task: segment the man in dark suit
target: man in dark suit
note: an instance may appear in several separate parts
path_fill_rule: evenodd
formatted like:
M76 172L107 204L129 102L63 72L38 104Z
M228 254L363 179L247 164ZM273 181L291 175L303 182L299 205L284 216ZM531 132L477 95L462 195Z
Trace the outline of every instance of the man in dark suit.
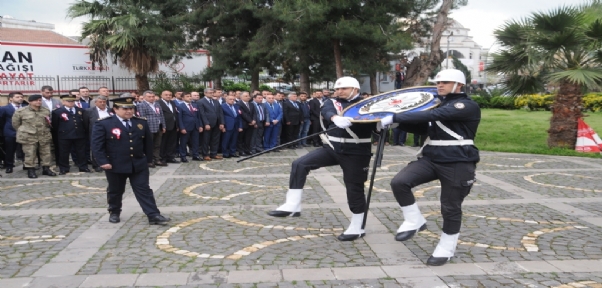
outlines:
M116 115L100 120L94 127L92 135L92 149L94 157L105 173L108 184L107 192L108 208L110 214L109 222L114 223L120 222L120 214L122 206L122 197L125 190L126 180L129 180L135 197L149 221L150 225L165 225L171 220L161 215L156 203L152 190L149 186L149 170L148 163L152 162L153 156L153 144L152 135L146 120L139 118L133 117L133 97L124 98L112 99L114 110Z
M211 87L204 90L204 97L198 101L202 119L204 124L204 131L202 137L201 149L204 161L210 161L213 159L222 159L222 156L217 155L221 131L224 129L224 118L223 111L218 101L214 99L214 91Z
M75 160L80 172L92 172L88 169L87 158L85 154L86 128L83 122L83 110L79 108L75 107L75 98L70 95L62 95L63 106L52 111L52 125L53 133L56 137L58 143L59 155L57 162L60 170L59 175L64 175L69 172L70 168L69 161L69 155L73 147L75 147L76 156Z
M299 94L300 101L298 102L299 106L299 107L302 112L302 121L300 127L300 131L298 137L302 138L307 136L310 128L310 108L309 104L307 100L307 93L303 91ZM301 140L298 145L305 147L309 147L307 144L307 140L305 139L306 140Z
M173 100L172 92L167 90L161 92L161 100L157 101L161 107L165 122L165 132L162 136L162 139L160 151L160 156L163 163L179 163L179 161L175 159L174 151L176 150L177 144L179 127L178 122L178 111L176 103Z
M203 123L200 114L200 110L196 103L192 103L191 93L185 91L182 96L183 102L178 105L178 121L180 129L180 147L179 151L182 162L186 163L188 161L186 157L187 151L187 146L190 142L192 160L197 161L203 160L199 156L199 133L203 131Z
M236 152L236 145L239 132L242 132L242 119L240 115L242 113L239 107L235 102L235 96L230 95L226 97L226 102L221 105L223 111L225 127L225 131L222 143L222 150L224 158L239 157Z
M2 123L1 129L3 133L5 158L4 159L4 166L6 173L13 173L15 157L15 153L20 154L22 158L23 152L20 144L16 142L16 131L12 124L12 118L15 111L28 105L23 105L23 94L19 92L11 92L9 95L9 103L5 106L0 107L0 123Z
M90 92L88 88L84 86L78 89L79 91L79 101L83 109L84 108L91 108L90 103L92 100L92 98L90 96ZM104 105L108 107L110 105L106 104ZM105 103L108 101L109 100L105 100Z
M140 116L147 119L149 127L153 136L153 160L155 161L149 163L149 167L162 166L167 166L166 163L161 161L160 153L163 134L166 132L166 125L164 116L160 105L156 101L155 95L153 91L148 90L143 93L144 101L136 106L136 110Z
M251 147L252 137L255 129L256 121L255 119L256 115L255 106L250 102L251 98L248 91L247 93L246 91L241 93L240 99L237 103L240 109L241 113L242 123L242 127L243 131L238 135L238 150L240 155L244 156L251 155Z
M284 124L282 133L284 134L284 144L298 139L300 125L302 122L302 112L297 101L297 96L295 92L291 92L288 96L288 99L283 102L283 120ZM292 144L287 147L290 149L294 149L298 144Z
M266 125L264 131L264 149L267 150L276 147L278 141L280 128L283 115L279 104L275 101L274 97L270 91L266 95L266 101L267 119ZM278 152L278 150L273 150L274 152Z
M310 109L310 118L311 124L310 128L311 134L314 134L323 131L320 122L320 114L321 108L323 101L322 91L316 91L313 98L309 101ZM315 136L313 139L313 146L318 147L323 145L321 140L319 136Z
M263 101L263 96L257 91L253 98L252 104L254 104L256 112L255 114L256 128L253 134L252 139L251 145L252 153L258 153L264 150L263 139L265 127L268 120L268 111Z
M98 96L95 100L95 107L92 107L85 110L83 120L84 125L87 129L87 133L88 139L91 139L93 128L96 122L99 120L113 115L113 112L109 109L107 104L108 100L106 96ZM102 170L99 166L94 158L92 156L92 165L93 169L97 172L102 172Z

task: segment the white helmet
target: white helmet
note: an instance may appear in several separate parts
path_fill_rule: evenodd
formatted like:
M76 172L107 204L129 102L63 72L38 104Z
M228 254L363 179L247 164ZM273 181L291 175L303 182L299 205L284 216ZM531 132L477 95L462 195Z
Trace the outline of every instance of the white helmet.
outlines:
M459 83L465 85L466 83L465 75L462 71L455 69L445 69L447 70L442 70L438 72L434 79L433 79L428 82L434 83L442 81L447 81Z
M355 78L346 76L340 78L335 82L334 89L341 88L355 88L360 89L360 85L358 81Z

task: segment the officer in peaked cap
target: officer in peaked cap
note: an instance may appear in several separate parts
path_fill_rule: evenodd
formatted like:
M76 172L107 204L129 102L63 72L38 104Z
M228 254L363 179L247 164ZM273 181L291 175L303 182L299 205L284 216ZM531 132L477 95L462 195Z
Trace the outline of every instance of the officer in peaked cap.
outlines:
M63 106L52 111L52 127L54 136L56 137L59 151L58 156L57 163L59 167L59 175L64 175L70 171L69 158L73 148L76 156L74 160L79 169L79 172L91 172L88 167L87 158L85 154L86 136L87 135L83 121L83 109L75 106L75 96L69 95L61 95Z
M152 136L145 118L134 117L134 97L121 97L112 100L115 114L99 120L94 126L92 134L92 153L100 168L104 169L108 183L107 196L110 216L108 222L115 223L120 222L120 214L122 206L122 197L125 190L126 180L129 179L133 192L143 211L147 215L150 225L165 225L171 220L161 215L156 203L153 192L149 185L149 172L148 163L152 162L153 152Z

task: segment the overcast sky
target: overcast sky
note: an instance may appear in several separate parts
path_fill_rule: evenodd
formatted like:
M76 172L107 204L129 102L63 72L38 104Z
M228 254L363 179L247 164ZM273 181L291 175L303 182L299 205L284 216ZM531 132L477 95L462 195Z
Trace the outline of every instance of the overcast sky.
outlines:
M564 4L571 5L585 3L587 0L468 0L468 5L452 12L452 17L471 30L470 35L474 37L475 41L485 49L491 47L494 42L493 31L502 25L506 20L522 18L535 11L546 11ZM69 4L75 0L0 0L0 15L9 15L17 19L35 21L55 24L55 31L64 35L71 36L79 35L82 19L66 20L66 11Z

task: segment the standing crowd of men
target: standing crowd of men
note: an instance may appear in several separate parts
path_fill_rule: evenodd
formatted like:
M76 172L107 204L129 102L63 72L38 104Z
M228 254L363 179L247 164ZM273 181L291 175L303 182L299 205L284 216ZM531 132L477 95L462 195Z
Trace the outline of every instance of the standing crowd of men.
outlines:
M149 167L166 166L170 163L194 161L210 161L233 157L248 156L323 130L320 120L320 109L326 99L332 97L329 89L314 91L310 98L307 92L275 93L268 90L248 92L244 91L224 91L220 89L205 88L202 99L200 92L163 91L158 96L152 91L125 93L119 97L134 97L135 116L146 119L152 136L152 161L148 162ZM9 94L9 104L0 108L1 143L0 160L6 173L13 173L16 158L23 161L23 169L27 171L30 178L38 178L37 170L42 168L42 174L49 176L64 175L71 172L70 158L79 172L102 172L90 148L93 127L98 120L115 115L109 104L109 88L103 87L99 88L95 97L90 96L91 92L87 87L75 89L57 99L53 97L53 87L42 86L40 93L25 97L23 93L13 92ZM290 149L324 145L318 136L284 147ZM56 164L57 170L51 169L51 162ZM272 152L281 152L279 148Z

